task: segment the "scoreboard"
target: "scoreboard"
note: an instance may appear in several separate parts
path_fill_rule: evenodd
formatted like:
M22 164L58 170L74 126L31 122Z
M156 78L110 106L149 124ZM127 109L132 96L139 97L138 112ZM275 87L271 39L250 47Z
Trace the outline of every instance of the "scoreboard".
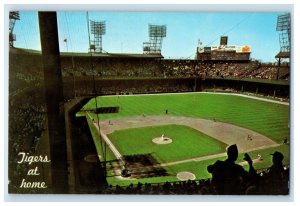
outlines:
M209 60L222 61L226 60L231 61L246 61L250 60L250 56L251 52L249 46L224 46L223 48L221 47L204 47L202 48L198 47L197 50L197 54L196 56L197 60Z
M220 45L218 46L213 46L207 47L209 46L201 47L197 47L197 51L196 58L197 60L208 61L250 61L251 47L247 45L241 46L231 45L227 45L228 38L223 36L222 36L220 40Z

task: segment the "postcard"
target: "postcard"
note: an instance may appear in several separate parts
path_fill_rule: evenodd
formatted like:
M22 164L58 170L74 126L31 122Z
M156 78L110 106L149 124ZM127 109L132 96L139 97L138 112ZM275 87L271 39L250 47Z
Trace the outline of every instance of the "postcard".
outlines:
M174 195L290 195L291 138L290 133L291 23L291 12L274 12L150 11L93 11L85 10L67 11L10 10L9 15L9 104L8 193L13 194L39 194Z

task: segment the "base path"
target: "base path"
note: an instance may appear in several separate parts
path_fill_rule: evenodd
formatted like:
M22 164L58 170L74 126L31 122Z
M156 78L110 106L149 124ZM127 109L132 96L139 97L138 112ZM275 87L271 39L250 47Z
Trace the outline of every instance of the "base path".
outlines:
M225 123L211 120L188 117L173 116L169 115L161 116L143 116L139 116L109 120L100 121L101 134L102 133L106 135L118 130L126 129L131 128L137 128L151 126L167 125L172 124L183 125L188 126L197 130L222 142L228 145L236 144L240 152L245 152L272 147L280 145L272 140L265 136L254 131L248 129ZM249 135L252 138L248 138Z
M117 159L121 160L122 158L122 157L121 153L120 153L109 139L105 133L101 130L100 131L101 136L106 143L109 147ZM97 129L98 133L99 132L99 128L97 123L94 123L94 125Z

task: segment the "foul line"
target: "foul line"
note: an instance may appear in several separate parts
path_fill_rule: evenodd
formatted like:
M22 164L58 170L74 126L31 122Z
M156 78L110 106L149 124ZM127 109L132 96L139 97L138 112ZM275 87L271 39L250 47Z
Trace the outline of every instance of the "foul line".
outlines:
M103 139L109 147L110 149L118 160L122 160L122 156L121 153L120 153L109 139L106 134L105 134L100 130L99 129L97 125L95 124L93 125L96 127L98 132L100 132L101 137L99 138L103 138Z
M219 153L217 154L216 154L204 156L188 159L171 162L158 164L156 165L165 166L171 166L173 165L186 163L191 162L199 162L216 158L228 156L227 155L226 153ZM271 146L267 146L255 148L245 151L245 153L248 152L255 151L261 149L276 147L279 145L273 145ZM237 164L239 164L243 166L245 165L244 161ZM252 159L255 160L257 159ZM255 162L257 162L256 160Z
M106 134L101 131L97 124L92 121L94 126L95 126L97 130L100 134L101 137L100 138L102 137L103 139L109 147L117 159L120 160L122 159L122 157L121 153L120 153L109 139ZM92 116L87 112L86 112L91 120L93 120Z

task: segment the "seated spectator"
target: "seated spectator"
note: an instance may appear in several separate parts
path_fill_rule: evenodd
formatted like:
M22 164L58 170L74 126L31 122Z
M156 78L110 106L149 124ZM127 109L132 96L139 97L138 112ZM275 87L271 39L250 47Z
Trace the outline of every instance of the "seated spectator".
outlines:
M209 165L207 168L208 172L212 174L212 184L215 189L217 194L224 195L235 195L244 194L245 189L248 185L247 184L256 174L256 173L252 165L252 161L250 157L246 152L244 160L248 162L249 166L249 173L243 169L243 167L235 163L237 159L238 155L238 149L235 144L227 147L227 152L228 158L224 161L219 161L221 160L216 161L213 165Z
M272 154L272 160L273 164L269 169L268 173L265 176L267 187L267 194L276 195L281 195L288 194L288 178L285 178L285 172L282 161L283 161L284 157L282 153L277 151Z

